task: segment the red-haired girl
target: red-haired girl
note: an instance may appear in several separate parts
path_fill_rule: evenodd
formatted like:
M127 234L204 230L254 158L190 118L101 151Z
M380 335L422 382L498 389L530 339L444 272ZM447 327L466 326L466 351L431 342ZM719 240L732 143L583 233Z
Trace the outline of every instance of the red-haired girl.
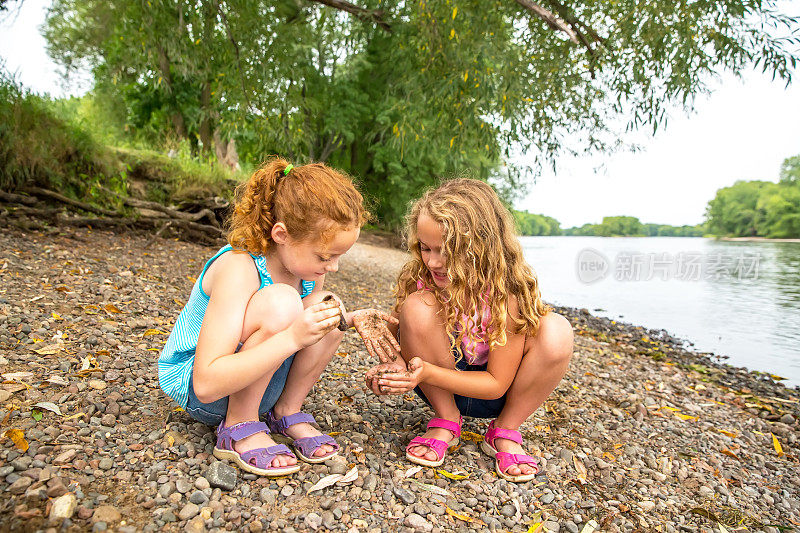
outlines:
M349 177L320 163L295 167L283 159L273 158L260 168L238 190L227 244L207 262L192 290L191 296L178 318L158 361L160 387L196 420L218 427L214 456L234 461L241 469L261 475L286 475L300 469L295 453L306 462L319 463L338 453L338 443L314 427L314 417L300 411L304 400L336 350L344 333L336 328L340 321L340 302L324 298L332 293L321 290L327 273L337 271L339 259L351 248L368 216L362 198ZM368 322L374 325L375 318L393 319L372 309L345 313L346 322L363 332ZM270 433L279 433L293 441L294 452L272 440ZM368 346L395 344L394 338L373 338ZM265 415L267 424L258 420Z

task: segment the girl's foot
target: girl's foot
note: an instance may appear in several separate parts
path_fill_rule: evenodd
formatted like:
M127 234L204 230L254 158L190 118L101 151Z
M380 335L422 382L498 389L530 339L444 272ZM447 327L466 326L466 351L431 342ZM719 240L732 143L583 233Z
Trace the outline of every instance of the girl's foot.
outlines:
M222 460L231 460L241 469L258 475L271 476L278 476L296 473L300 468L295 457L285 445L276 445L268 435L269 427L261 421L245 421L228 425L224 421L217 429L217 442L213 452L215 457Z
M495 458L495 469L499 477L512 482L526 482L534 479L539 470L539 465L537 459L526 454L521 446L522 440L519 430L497 427L495 419L489 425L484 440L481 444L481 449L490 456Z
M240 454L252 450L263 448L269 448L278 444L272 439L268 433L263 431L234 442L234 450ZM282 454L276 456L269 465L276 468L289 466L297 464L297 458L292 456Z
M285 429L284 434L294 440L310 437L317 437L323 435L321 431L316 428L309 423L305 422L294 424ZM330 454L336 449L330 444L323 444L311 455L314 457L322 457ZM291 414L290 412L282 412L277 407L273 409L274 416L278 419Z
M312 425L316 422L310 414L299 412L281 416L282 410L273 408L267 415L267 423L273 433L278 433L289 438L298 456L306 462L319 463L337 454L339 446L331 437L323 433Z
M527 455L521 444L520 444L508 439L497 437L494 441L494 446L497 451L518 455ZM538 472L538 468L531 464L515 464L506 469L506 473L512 476L535 474Z
M422 436L414 437L406 448L406 456L408 460L414 463L426 466L437 467L443 463L447 450L459 442L461 431L461 416L458 422L440 418L433 418L428 424L426 433Z

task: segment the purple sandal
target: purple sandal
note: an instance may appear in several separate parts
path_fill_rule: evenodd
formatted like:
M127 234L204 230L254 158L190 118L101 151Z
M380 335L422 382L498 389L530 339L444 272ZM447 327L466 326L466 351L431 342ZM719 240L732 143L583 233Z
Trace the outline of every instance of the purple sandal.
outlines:
M261 432L269 432L269 428L265 423L257 421L242 422L225 428L224 420L217 429L217 442L213 453L215 457L222 460L227 459L232 461L240 468L248 472L265 476L279 476L291 474L300 470L301 466L297 464L283 467L274 467L270 465L276 456L283 455L295 457L286 445L281 444L265 448L259 448L239 453L234 448L234 442Z
M324 434L312 437L305 437L297 439L292 439L286 432L290 426L300 423L316 424L314 417L308 413L300 412L277 419L271 409L267 416L267 423L271 432L279 434L291 440L294 449L297 456L304 461L312 464L321 463L338 454L339 446L333 438L328 435ZM330 445L335 449L328 454L320 457L312 456L324 444Z

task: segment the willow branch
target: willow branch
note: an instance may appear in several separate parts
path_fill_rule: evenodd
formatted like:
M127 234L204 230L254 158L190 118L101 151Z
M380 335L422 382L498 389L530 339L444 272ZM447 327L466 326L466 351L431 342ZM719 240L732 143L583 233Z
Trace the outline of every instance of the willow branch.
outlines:
M366 22L372 22L386 31L390 33L392 32L390 24L384 18L384 12L381 10L371 10L363 8L349 2L342 0L311 0L333 8L347 12L359 19Z

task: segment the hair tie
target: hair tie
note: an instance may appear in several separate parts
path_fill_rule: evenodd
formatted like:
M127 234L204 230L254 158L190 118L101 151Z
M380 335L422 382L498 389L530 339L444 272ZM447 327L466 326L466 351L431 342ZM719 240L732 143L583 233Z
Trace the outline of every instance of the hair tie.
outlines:
M293 164L289 164L284 170L284 176L287 176L292 169L294 168Z

